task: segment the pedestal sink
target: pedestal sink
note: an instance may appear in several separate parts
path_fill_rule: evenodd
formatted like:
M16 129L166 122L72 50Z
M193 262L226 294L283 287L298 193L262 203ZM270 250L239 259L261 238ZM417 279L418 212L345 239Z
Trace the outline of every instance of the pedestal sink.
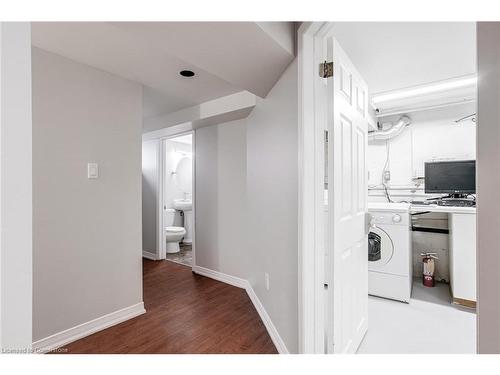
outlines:
M185 243L192 243L192 199L174 199L173 206L175 209L183 212L184 220L184 227L186 231L185 237L183 241Z

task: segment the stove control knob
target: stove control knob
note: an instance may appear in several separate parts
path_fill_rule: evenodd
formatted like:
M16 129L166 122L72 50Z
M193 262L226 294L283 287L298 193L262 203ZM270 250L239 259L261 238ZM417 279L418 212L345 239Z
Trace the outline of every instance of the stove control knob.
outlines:
M402 217L398 214L397 214L393 216L392 221L395 223L400 223L402 221Z

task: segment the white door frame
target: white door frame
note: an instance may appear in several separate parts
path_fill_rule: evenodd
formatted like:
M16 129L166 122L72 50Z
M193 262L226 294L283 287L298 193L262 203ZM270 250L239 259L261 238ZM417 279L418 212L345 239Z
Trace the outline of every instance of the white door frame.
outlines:
M30 22L0 22L0 151L0 316L0 349L13 350L13 353L27 353L31 348L32 341L33 289L33 211L32 190L33 173L32 150L32 61L31 54L32 46Z
M157 252L157 259L166 259L166 245L164 235L164 226L163 222L164 216L164 189L166 174L165 167L166 149L165 144L167 140L190 134L192 137L192 207L193 214L192 233L192 269L195 265L195 244L196 240L195 217L196 196L195 163L195 133L194 129L189 131L184 131L159 138L159 152L158 167L159 171L157 210L158 219Z
M323 79L319 77L319 64L326 55L323 45L326 36L332 32L333 22L304 22L298 30L298 73L299 121L298 146L299 150L298 225L299 304L299 353L325 353L325 284L324 266L325 268L324 196L324 132L327 128L326 86Z

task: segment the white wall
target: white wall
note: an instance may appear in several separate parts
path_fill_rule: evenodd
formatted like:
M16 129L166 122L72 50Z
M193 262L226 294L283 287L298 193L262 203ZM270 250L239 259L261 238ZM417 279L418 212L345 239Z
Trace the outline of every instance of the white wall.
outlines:
M192 145L186 143L178 142L175 138L165 140L165 179L163 188L164 190L164 201L167 208L173 208L173 200L182 198L192 199L192 178L193 174L192 165ZM184 222L180 211L176 211L173 226L184 227ZM165 216L164 222L165 224L167 219Z
M477 224L478 244L477 248L478 302L477 306L478 318L478 353L500 353L500 256L498 234L500 226L500 202L498 198L500 182L500 105L500 22L479 22L477 26L478 48L478 127L477 131L478 141L477 169L478 203L477 212L478 220Z
M249 280L253 288L290 352L298 352L298 299L297 258L298 172L297 65L295 61L287 69L265 99L260 99L248 119L196 130L196 265ZM265 288L265 273L269 273L270 289Z
M143 141L142 146L142 250L153 255L157 254L158 240L158 206L159 170L159 159L160 139Z
M392 175L388 186L413 186L412 177L422 177L424 173L424 162L433 160L446 159L475 159L475 136L476 126L470 119L456 124L456 120L476 112L475 104L471 104L462 105L427 111L410 113L409 116L412 120L412 124L408 127L399 136L388 141L389 145L389 169ZM368 150L369 185L380 185L382 181L382 172L386 159L386 142L369 143ZM393 116L381 119L381 122L396 122L400 116Z
M247 185L248 225L247 240L248 250L253 252L253 272L250 282L267 311L290 352L294 353L298 351L298 219L298 128L297 107L298 103L297 74L297 64L296 59L287 69L264 101L260 100L247 121ZM270 290L266 291L264 275L265 271L270 275Z
M184 193L187 193L188 198L192 198L192 145L190 144L178 142L174 138L165 140L166 157L165 162L165 173L166 171L164 191L165 189L165 201L168 208L173 208L173 200L184 198ZM182 164L178 164L182 161Z
M32 121L31 98L31 29L29 23L0 23L0 150L1 154L0 167L0 316L0 347L4 349L29 349L32 341L32 170Z
M195 190L196 200L195 220L196 224L195 234L196 238L196 265L245 279L250 275L249 261L254 257L253 252L249 253L246 244L246 209L246 119L197 129L195 146L196 184Z
M33 48L33 273L33 339L37 340L113 312L142 302L141 183L142 90L140 85L39 49ZM87 162L99 162L99 179L87 179Z

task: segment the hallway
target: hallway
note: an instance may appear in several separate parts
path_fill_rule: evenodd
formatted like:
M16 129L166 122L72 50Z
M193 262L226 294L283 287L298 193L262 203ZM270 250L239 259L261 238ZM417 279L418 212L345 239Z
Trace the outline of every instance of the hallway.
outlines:
M277 352L255 308L244 290L192 273L190 268L167 261L152 261L143 259L143 269L145 314L67 345L65 347L67 353L185 353L219 353L260 354Z

